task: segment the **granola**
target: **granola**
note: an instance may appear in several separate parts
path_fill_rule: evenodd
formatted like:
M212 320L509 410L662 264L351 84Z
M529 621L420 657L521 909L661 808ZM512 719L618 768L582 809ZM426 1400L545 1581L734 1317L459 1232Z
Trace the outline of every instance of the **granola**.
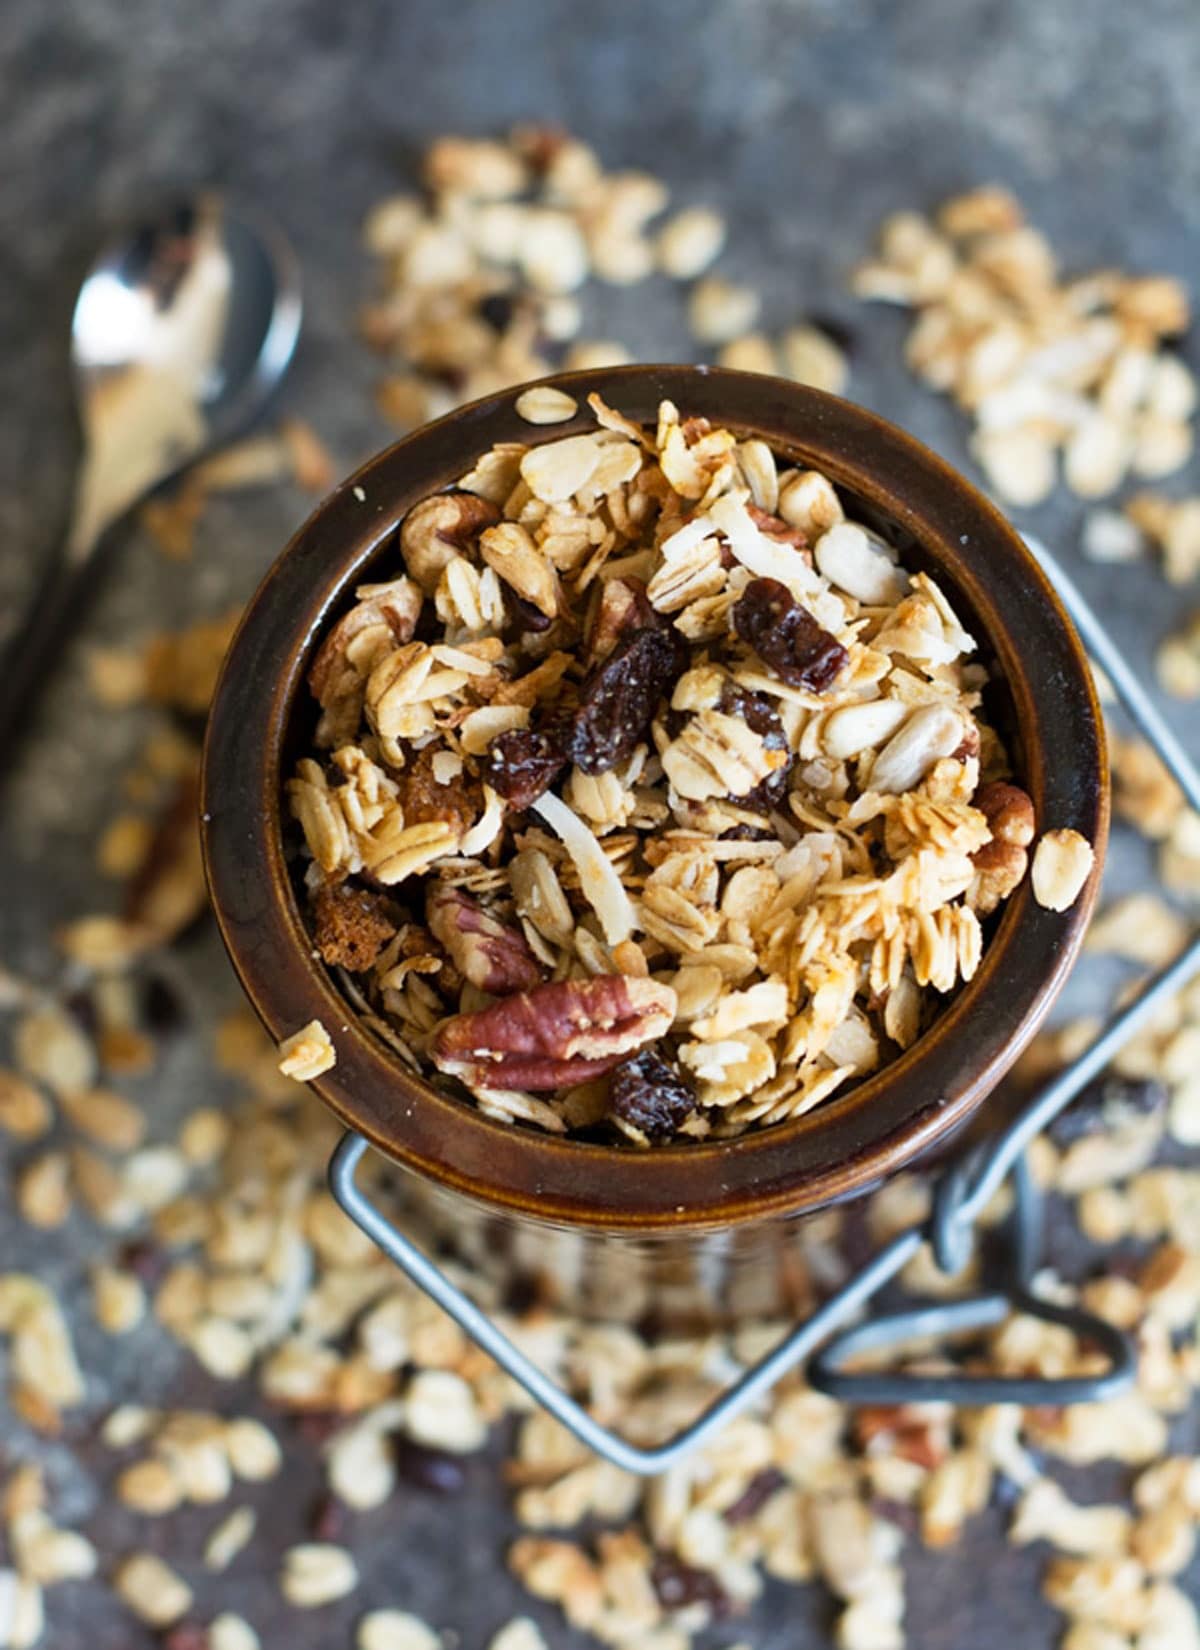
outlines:
M286 789L309 856L305 881L316 948L411 1066L499 1117L636 1144L732 1135L799 1115L880 1066L919 1037L942 999L978 969L986 921L1025 876L1036 825L1029 796L1011 780L1000 738L979 716L986 676L973 640L934 579L902 567L898 550L852 513L823 474L781 467L768 446L661 404L656 429L642 430L593 395L594 429L492 448L453 489L418 503L403 522L389 583L365 586L321 646L309 680L322 718ZM1091 868L1083 840L1062 851L1052 896L1064 910ZM557 391L531 388L516 403L531 426L569 414ZM303 1077L324 1069L309 1027L282 1069Z
M985 186L946 201L933 217L913 211L894 212L881 226L877 256L856 269L851 288L861 298L897 304L916 312L904 350L908 365L929 387L952 396L973 421L972 450L992 489L1009 504L1032 507L1050 496L1060 469L1070 491L1092 500L1113 493L1129 475L1152 480L1180 470L1192 456L1197 389L1192 371L1170 347L1189 326L1189 298L1183 284L1171 277L1105 270L1064 278L1048 240L1028 222L1016 197L999 186ZM1128 559L1131 540L1107 533L1101 559ZM1195 552L1180 550L1167 566L1190 566Z

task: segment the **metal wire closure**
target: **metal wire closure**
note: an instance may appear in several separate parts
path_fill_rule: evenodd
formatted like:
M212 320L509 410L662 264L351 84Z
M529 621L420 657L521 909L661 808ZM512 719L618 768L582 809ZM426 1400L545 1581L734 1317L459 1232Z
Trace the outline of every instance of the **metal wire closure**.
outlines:
M833 1396L852 1402L891 1403L943 1400L962 1405L1012 1402L1024 1406L1095 1401L1129 1386L1136 1370L1130 1339L1094 1314L1046 1301L1032 1287L1041 1247L1040 1201L1023 1154L1031 1142L1150 1018L1159 1002L1200 972L1200 935L1182 955L1156 975L1136 1000L1116 1015L1086 1051L1055 1077L999 1135L964 1152L943 1171L936 1184L931 1217L891 1239L857 1275L728 1388L693 1422L655 1449L638 1447L602 1425L521 1350L426 1254L368 1199L355 1178L369 1142L352 1130L346 1133L330 1160L330 1188L341 1207L390 1259L540 1404L591 1450L625 1471L647 1476L663 1471L764 1395L787 1372L809 1358L808 1378ZM1108 1367L1098 1374L1060 1379L851 1370L846 1365L861 1355L932 1337L942 1339L994 1326L1014 1310L1065 1326L1104 1354ZM980 1215L1010 1175L1015 1183L1004 1278L986 1293L921 1305L854 1324L853 1320L928 1241L942 1270L957 1275L969 1261ZM1105 672L1129 715L1170 770L1191 806L1200 812L1200 775L1083 597L1042 543L1025 540L1050 576L1093 658Z

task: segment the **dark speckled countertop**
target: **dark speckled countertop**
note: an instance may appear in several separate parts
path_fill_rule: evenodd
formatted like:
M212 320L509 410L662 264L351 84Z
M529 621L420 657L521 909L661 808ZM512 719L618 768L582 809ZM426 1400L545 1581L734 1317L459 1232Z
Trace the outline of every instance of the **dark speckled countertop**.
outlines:
M884 213L996 177L1014 186L1070 268L1117 263L1193 277L1200 248L1200 32L1194 0L1069 4L1064 0L554 0L205 0L8 0L0 40L0 100L6 160L0 186L0 634L65 517L75 445L63 348L76 282L97 234L120 214L178 186L213 180L272 208L293 236L306 269L307 325L283 406L312 420L345 470L389 438L369 398L376 366L353 338L352 316L369 278L356 238L365 208L410 181L421 144L441 130L486 133L527 117L567 124L598 147L607 164L647 167L667 179L679 201L709 200L727 213L732 232L721 270L759 286L769 329L809 312L842 319L857 335L851 393L965 465L964 425L952 407L915 386L900 362L901 317L850 300L845 277ZM244 1560L221 1586L221 1602L258 1622L269 1650L341 1650L367 1605L403 1602L474 1649L526 1602L500 1560L511 1525L492 1473L474 1465L468 1495L432 1504L414 1492L349 1524L364 1576L358 1595L327 1611L283 1613L274 1578L280 1549L299 1536L317 1470L297 1461L289 1483L261 1490L260 1566ZM8 790L0 871L0 955L36 973L49 971L52 927L95 905L92 847L145 730L137 714L104 714L86 695L82 642L67 649ZM309 503L284 487L216 500L203 522L195 558L181 570L129 533L87 618L86 642L115 641L220 612L248 594ZM1050 1650L1061 1626L1037 1593L1038 1556L1009 1550L989 1514L953 1554L915 1556L909 1595L913 1650ZM194 1367L153 1330L106 1342L82 1307L94 1237L81 1220L40 1238L0 1209L3 1268L38 1267L78 1310L78 1337L97 1414L119 1399L213 1401ZM689 356L678 291L659 282L632 291L587 292L585 335L620 337L644 356ZM1080 577L1139 664L1177 618L1180 596L1141 569L1081 568ZM714 1646L741 1640L757 1650L813 1650L829 1642L830 1606L816 1590L771 1586L753 1616L711 1635ZM99 1585L70 1583L51 1596L49 1650L141 1650L153 1642ZM60 1517L102 1533L106 1554L133 1543L133 1520L102 1510L92 1454L44 1446ZM213 1092L199 1046L180 1038L144 1094L164 1126ZM212 932L190 939L175 960L200 1017L237 996ZM1018 520L1041 533L1073 564L1083 505L1064 496ZM1144 868L1142 849L1119 842L1110 887L1130 885ZM554 1650L579 1644L552 1612L536 1611ZM194 1552L198 1538L185 1516L171 1522L171 1547ZM0 1451L18 1457L29 1440L6 1418ZM1110 975L1093 972L1071 992L1077 1007ZM237 1411L246 1394L222 1388L218 1401Z

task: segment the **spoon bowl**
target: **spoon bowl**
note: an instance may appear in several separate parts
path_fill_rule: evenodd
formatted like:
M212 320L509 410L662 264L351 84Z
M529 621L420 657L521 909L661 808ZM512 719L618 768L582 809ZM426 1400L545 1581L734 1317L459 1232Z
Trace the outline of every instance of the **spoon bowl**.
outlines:
M297 340L301 313L299 270L289 244L273 225L208 193L128 230L105 246L82 283L72 322L72 363L86 448L68 550L76 558L86 554L89 543L138 498L244 428L263 405L288 366Z
M71 355L83 448L70 526L57 553L48 560L25 619L0 655L0 751L4 751L24 721L32 690L45 676L78 608L80 594L106 530L149 493L240 431L260 412L289 365L299 333L302 309L299 265L284 235L269 221L208 191L130 227L103 247L81 284L72 322Z

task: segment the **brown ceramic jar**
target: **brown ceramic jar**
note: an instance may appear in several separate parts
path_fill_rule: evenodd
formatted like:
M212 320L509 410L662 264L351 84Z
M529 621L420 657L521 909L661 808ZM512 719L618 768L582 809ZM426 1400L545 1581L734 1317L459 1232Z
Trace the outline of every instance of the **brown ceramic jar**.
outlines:
M620 368L553 378L585 408L575 422L531 427L514 411L515 390L472 404L415 433L372 460L325 500L277 560L251 602L227 658L208 727L203 788L203 838L211 890L222 934L243 985L271 1035L279 1040L314 1018L334 1034L338 1064L312 1085L338 1118L398 1166L395 1183L438 1193L431 1201L477 1257L550 1256L550 1229L567 1235L573 1290L622 1295L622 1317L644 1309L649 1274L710 1274L713 1251L741 1256L754 1280L744 1295L755 1312L769 1305L765 1259L802 1217L863 1193L943 1143L982 1105L1048 1011L1079 949L1099 880L1108 822L1107 768L1101 720L1087 659L1053 589L1012 527L966 480L900 430L849 402L765 376L673 366ZM824 471L852 502L855 515L886 530L910 567L925 567L943 584L999 682L988 714L998 722L1041 827L1072 827L1096 846L1096 865L1086 890L1065 915L1040 909L1026 880L990 925L982 965L912 1048L853 1089L793 1121L718 1143L689 1142L648 1151L587 1143L493 1121L419 1080L364 1026L313 949L284 856L282 787L316 720L304 679L320 638L362 582L396 575L398 526L413 503L460 477L493 442L554 440L594 425L584 400L592 389L631 418L652 424L660 399L767 442L785 460Z

